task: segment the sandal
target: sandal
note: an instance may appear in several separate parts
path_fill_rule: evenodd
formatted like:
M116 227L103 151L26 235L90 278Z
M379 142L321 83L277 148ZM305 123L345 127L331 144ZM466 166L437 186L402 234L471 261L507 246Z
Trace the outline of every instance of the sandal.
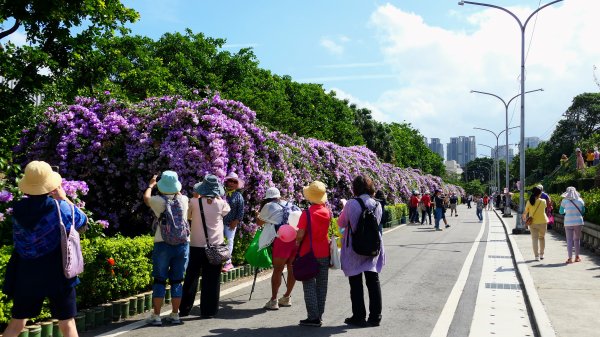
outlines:
M572 262L574 261L570 258L568 258L565 263L568 264L574 263Z
M575 262L581 262L581 259L578 255L575 259Z

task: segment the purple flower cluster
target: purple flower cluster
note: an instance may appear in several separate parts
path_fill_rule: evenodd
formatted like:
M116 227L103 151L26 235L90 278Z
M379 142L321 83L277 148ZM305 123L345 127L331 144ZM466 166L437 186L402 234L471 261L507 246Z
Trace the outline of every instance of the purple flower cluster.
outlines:
M83 181L67 180L63 178L62 183L62 187L66 194L69 198L74 199L79 198L79 195L85 195L89 192L89 188L86 182ZM82 204L78 206L84 207L86 203L82 203Z
M116 226L125 223L133 225L149 220L139 215L147 212L142 203L142 194L151 175L169 169L178 172L183 186L183 193L190 194L195 183L208 172L223 178L229 172L234 172L246 181L245 195L247 211L254 210L269 186L277 186L289 199L302 200L301 189L313 180L322 180L328 187L329 201L335 211L339 211L339 199L351 197L351 182L357 174L366 174L373 178L378 188L385 192L390 202L405 202L413 190L430 191L440 187L448 192L465 193L460 187L444 184L441 178L425 174L415 169L403 169L380 161L374 153L363 146L343 147L330 142L291 136L277 132L269 132L256 125L256 113L239 102L223 99L218 95L199 101L189 101L174 97L151 98L130 107L107 97L103 103L96 99L79 97L73 105L56 104L47 110L47 120L31 130L25 130L15 151L23 163L33 159L44 160L59 166L65 177L85 180L93 192L86 196L87 207ZM87 186L73 181L73 190L87 193ZM244 227L244 232L253 232L257 227L251 223Z
M1 190L3 191L0 191L0 201L1 203L5 203L9 202L13 200L13 194L9 191L5 190Z

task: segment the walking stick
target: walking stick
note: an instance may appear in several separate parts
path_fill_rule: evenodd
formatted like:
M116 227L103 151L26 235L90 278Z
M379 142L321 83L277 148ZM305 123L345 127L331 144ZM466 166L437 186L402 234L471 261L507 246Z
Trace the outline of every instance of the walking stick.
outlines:
M257 267L256 269L255 267L254 278L250 294L249 299L250 300L251 300L252 294L255 288L255 285L257 277L259 272L259 268Z

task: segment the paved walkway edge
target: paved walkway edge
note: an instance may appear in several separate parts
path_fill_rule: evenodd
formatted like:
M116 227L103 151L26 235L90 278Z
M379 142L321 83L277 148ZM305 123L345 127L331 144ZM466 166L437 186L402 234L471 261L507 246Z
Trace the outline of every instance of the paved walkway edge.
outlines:
M556 337L556 332L541 301L535 285L528 268L519 248L512 235L509 234L512 230L504 220L504 218L494 210L495 215L499 218L503 225L505 232L513 258L513 262L516 267L517 276L521 281L524 287L524 298L532 319L532 323L535 331L539 337ZM511 219L515 218L507 218Z

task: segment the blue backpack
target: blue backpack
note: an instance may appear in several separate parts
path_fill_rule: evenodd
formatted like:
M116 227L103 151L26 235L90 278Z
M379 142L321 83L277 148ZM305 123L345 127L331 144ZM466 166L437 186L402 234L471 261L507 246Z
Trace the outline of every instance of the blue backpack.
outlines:
M189 224L183 213L180 198L176 196L175 198L171 199L163 195L159 195L165 202L165 210L156 220L153 227L155 231L159 226L160 228L162 237L165 242L170 245L177 245L187 243L190 232Z

